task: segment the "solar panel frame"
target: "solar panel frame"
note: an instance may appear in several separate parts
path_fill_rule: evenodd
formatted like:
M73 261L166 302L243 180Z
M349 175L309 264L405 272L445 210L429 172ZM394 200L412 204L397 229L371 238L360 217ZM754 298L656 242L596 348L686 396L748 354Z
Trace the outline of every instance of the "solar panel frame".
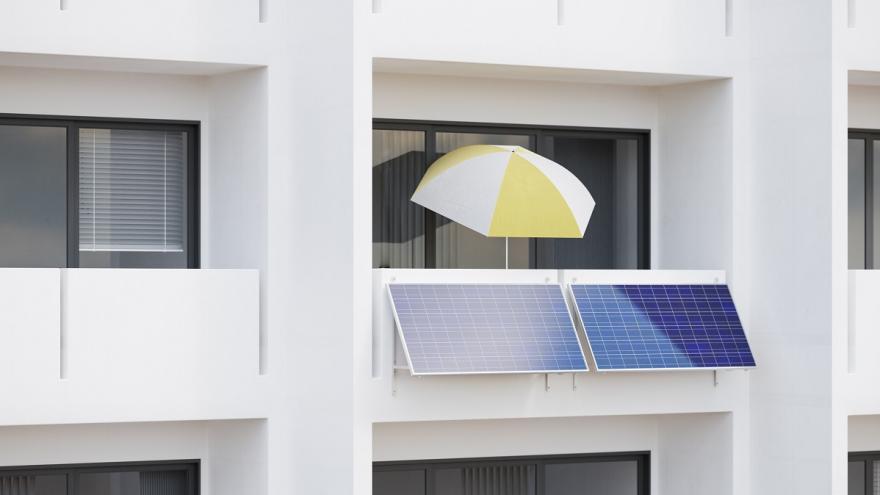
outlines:
M703 283L659 284L643 283L621 284L605 284L569 283L568 286L574 313L579 326L584 335L587 348L589 352L590 367L600 373L615 372L643 372L684 371L705 371L735 369L740 370L753 369L757 367L757 361L754 356L748 334L743 326L731 294L730 299L743 332L745 343L754 364L750 365L710 366L668 367L609 368L600 366L595 355L589 333L585 325L579 304L573 286L607 286L611 287L642 286L722 286L727 288L727 284L719 283Z
M469 282L460 283L454 282L427 282L421 283L394 282L386 284L386 290L391 305L394 322L397 329L396 335L400 342L410 371L413 376L444 376L467 375L501 375L524 374L571 373L584 373L590 371L588 361L581 338L574 320L569 302L566 297L566 293L562 285L557 283L529 283L505 282L491 283ZM584 365L583 369L541 369L519 370L489 371L437 371L417 372L414 366L392 292L392 285L432 286L430 285L462 286L549 286L558 288L560 297L565 306L572 332L577 342L579 354Z

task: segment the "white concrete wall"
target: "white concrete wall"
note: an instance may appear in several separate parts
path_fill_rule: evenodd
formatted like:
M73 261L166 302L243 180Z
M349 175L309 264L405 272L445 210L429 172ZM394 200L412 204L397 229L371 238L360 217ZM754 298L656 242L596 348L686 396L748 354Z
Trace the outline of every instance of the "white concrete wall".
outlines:
M835 298L845 297L845 276L846 248L840 249L839 227L846 224L845 210L845 163L839 164L832 138L846 135L834 120L838 102L833 101L832 53L836 24L840 20L832 3L824 0L807 1L769 0L753 6L751 13L751 46L748 95L751 156L748 162L749 188L737 193L746 194L751 205L739 213L749 216L746 275L749 281L744 293L749 299L747 321L752 345L759 350L760 364L750 379L751 463L751 494L790 493L811 494L844 493L845 478L844 449L845 416L838 416L833 403L835 368L832 329L845 327L845 314L839 313ZM789 145L780 142L780 136L798 135L797 141ZM791 20L796 10L797 22Z
M117 57L190 61L254 63L266 57L265 47L271 35L270 27L259 22L260 4L267 0L161 0L146 2L103 0L37 0L29 2L4 2L4 14L0 19L0 44L4 52L105 57Z
M659 90L659 120L658 124L659 170L655 175L660 183L654 190L659 194L657 211L653 216L657 237L654 267L664 269L719 269L730 270L732 266L733 201L732 196L733 137L732 84L729 80L667 86Z
M870 0L847 0L847 28L845 34L846 49L845 54L848 68L853 69L871 71L880 71L880 56L875 48L880 42L880 34L876 28L880 22L880 5Z
M265 465L266 445L266 426L264 420L234 420L228 421L152 422L37 426L0 426L0 445L8 446L0 451L0 466L24 466L62 464L183 460L200 460L202 493L229 495L245 493L263 495L267 494Z
M851 452L865 452L880 451L880 416L876 415L853 415L848 418L848 450Z
M864 129L880 129L880 86L850 85L848 88L848 126L851 128Z
M221 270L0 269L0 291L4 296L2 347L8 355L1 366L9 372L0 374L0 384L14 399L0 410L0 425L264 417L267 412L264 382L258 374L259 336L258 275L255 271Z
M704 494L708 493L728 495L734 493L734 426L732 414L702 414L700 415L680 415L660 416L658 423L658 468L656 472L660 489L658 493L667 494Z

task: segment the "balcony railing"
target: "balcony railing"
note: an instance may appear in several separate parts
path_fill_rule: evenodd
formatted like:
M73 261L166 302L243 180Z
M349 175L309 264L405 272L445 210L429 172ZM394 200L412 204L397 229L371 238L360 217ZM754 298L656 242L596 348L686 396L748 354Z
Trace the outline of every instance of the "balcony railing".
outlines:
M399 342L387 287L388 283L557 283L564 285L576 283L623 284L704 284L725 283L725 273L720 271L604 270L429 270L377 269L373 272L373 292L372 403L374 421L410 421L612 415L693 413L734 411L746 406L748 373L742 370L710 371L667 371L632 373L599 373L594 370L579 374L515 374L411 377Z

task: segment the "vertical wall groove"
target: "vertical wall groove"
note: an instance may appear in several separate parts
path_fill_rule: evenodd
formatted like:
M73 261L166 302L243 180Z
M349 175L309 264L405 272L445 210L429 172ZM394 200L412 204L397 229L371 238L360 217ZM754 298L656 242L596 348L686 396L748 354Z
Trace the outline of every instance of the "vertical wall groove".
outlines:
M68 323L67 319L68 313L67 287L68 283L67 276L67 270L60 268L60 290L59 299L60 303L59 314L59 379L66 379L68 375L68 334L67 336Z
M377 14L381 13L382 9L382 0L372 0L372 12L373 14Z
M565 0L557 0L557 25L565 25Z
M269 0L258 0L258 17L259 23L266 23L268 20L268 4Z
M61 11L67 10L68 6L68 0L59 0L59 7Z
M857 0L848 0L847 5L847 19L849 28L856 28L856 14Z
M724 32L726 37L730 37L733 36L733 4L734 0L724 0Z

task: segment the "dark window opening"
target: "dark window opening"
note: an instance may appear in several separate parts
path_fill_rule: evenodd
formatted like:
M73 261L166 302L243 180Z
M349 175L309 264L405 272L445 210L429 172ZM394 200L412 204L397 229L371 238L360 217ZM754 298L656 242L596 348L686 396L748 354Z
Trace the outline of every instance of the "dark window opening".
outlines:
M129 121L104 119L0 116L0 267L198 268L198 124L158 121Z
M373 135L373 268L505 268L505 239L486 237L411 202L410 198L429 165L445 153L465 145L480 144L519 145L556 161L576 175L588 188L597 203L583 239L543 239L511 238L508 242L510 268L583 269L646 269L650 267L649 250L649 133L645 131L439 123L386 120L375 120Z
M445 460L417 462L382 462L373 464L373 495L579 495L585 493L599 493L605 495L647 495L650 489L649 454L645 453L499 458L491 459Z
M880 131L850 130L848 145L848 257L850 269L872 269L880 267Z
M859 452L859 453L849 453L848 474L848 495L876 495L880 494L880 452Z
M124 464L116 463L104 464L0 468L0 494L19 495L197 495L199 491L199 462L176 462L153 462L141 464Z

